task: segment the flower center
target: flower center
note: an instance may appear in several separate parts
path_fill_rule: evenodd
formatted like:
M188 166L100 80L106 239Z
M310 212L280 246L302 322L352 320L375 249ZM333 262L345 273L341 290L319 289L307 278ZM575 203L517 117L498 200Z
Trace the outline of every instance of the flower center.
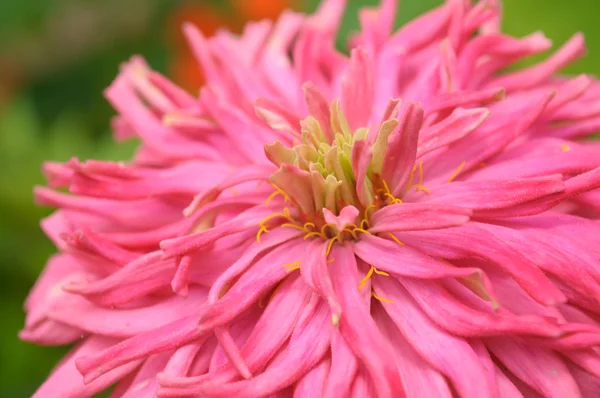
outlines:
M429 192L423 185L423 163L413 165L407 182L395 197L381 174L384 164L389 137L399 125L399 121L390 115L374 131L362 126L353 132L337 100L330 105L328 118L311 116L300 122L301 132L298 143L290 148L278 141L272 144L265 145L265 152L269 160L280 169L269 178L275 190L268 200L267 204L281 194L285 206L282 211L271 215L262 220L257 238L281 220L286 221L280 226L300 229L306 232L306 238L319 236L330 241L357 239L359 233L368 233L370 215L382 207L403 203L399 197L409 189Z

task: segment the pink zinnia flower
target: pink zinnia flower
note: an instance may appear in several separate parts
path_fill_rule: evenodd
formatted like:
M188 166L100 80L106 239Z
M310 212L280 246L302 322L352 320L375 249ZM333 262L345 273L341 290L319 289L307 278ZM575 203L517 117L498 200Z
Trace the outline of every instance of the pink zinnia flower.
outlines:
M241 37L222 32L207 40L192 25L184 28L208 81L196 99L134 57L105 93L119 114L113 125L118 139L137 135L143 143L133 162L125 164L92 161L45 165L51 188L36 189L38 202L61 208L41 224L59 248L26 302L27 320L20 337L40 344L78 344L38 390L36 397L87 397L117 382L113 397L257 397L261 396L328 397L597 397L600 390L600 221L600 144L585 139L600 128L600 84L594 77L558 77L555 72L584 53L583 36L576 35L546 60L526 69L504 71L506 66L551 47L541 32L519 39L499 33L500 9L496 1L451 0L392 33L396 1L384 0L379 8L360 12L361 31L352 37L350 57L335 51L334 40L345 1L328 0L313 17L287 12L273 25L268 20L249 24ZM69 194L54 189L68 186Z

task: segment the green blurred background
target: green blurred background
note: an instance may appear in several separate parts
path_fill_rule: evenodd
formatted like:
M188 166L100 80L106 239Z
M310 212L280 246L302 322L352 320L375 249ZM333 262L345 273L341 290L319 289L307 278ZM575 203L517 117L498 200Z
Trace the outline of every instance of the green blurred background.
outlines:
M275 15L282 6L289 5L300 10L314 10L318 0L234 0L230 1L118 0L0 0L0 282L0 397L29 397L67 349L35 346L18 341L17 333L23 323L22 302L54 248L39 230L39 220L48 214L50 210L35 207L32 200L32 186L44 183L39 167L44 160L66 161L71 157L109 159L128 159L136 142L114 144L109 129L110 108L102 98L102 89L108 85L117 72L119 63L136 53L144 55L153 67L170 75L190 89L201 84L190 56L185 50L178 27L183 20L197 21L208 34L222 23L238 31L244 20ZM524 35L541 29L557 44L562 44L573 32L582 31L586 34L590 55L569 68L567 72L600 74L600 25L597 20L600 3L594 0L505 0L505 30L516 35ZM438 3L434 0L402 0L399 19L402 23ZM376 4L376 0L350 0L350 6L343 27L343 34L356 28L356 10L363 5Z

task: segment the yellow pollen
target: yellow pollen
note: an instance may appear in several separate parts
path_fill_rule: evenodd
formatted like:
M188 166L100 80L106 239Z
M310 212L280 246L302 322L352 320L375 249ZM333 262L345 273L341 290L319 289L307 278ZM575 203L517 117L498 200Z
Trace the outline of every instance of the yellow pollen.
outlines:
M333 258L329 259L328 258L327 263L332 263L336 260Z
M561 147L562 150L566 152L570 151L570 146L566 144L562 144Z
M453 173L451 176L447 181L449 183L453 181L460 173L466 164L466 161L463 161L459 166Z
M401 246L405 246L405 244L396 237L393 233L389 232L388 233L388 234L395 242Z
M423 184L423 177L424 179L423 170L423 163L421 160L419 163L419 184L417 185L422 186Z
M372 294L372 297L382 302L391 303L393 303L393 301L389 299L376 295L375 292L372 291L371 296Z

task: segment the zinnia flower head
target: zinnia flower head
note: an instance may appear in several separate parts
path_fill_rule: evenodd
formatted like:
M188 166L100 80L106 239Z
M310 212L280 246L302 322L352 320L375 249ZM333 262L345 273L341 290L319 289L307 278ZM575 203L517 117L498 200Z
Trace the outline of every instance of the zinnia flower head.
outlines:
M38 202L61 208L41 225L59 248L26 301L27 319L21 338L43 344L78 344L38 390L37 397L87 397L117 382L112 397L232 397L286 396L303 397L596 397L600 389L600 223L600 145L586 138L600 129L600 84L592 76L563 77L557 71L584 53L583 37L578 34L545 60L526 69L505 69L519 59L548 50L551 44L540 32L518 39L500 33L500 5L495 1L451 0L394 32L395 0L360 12L361 30L351 38L349 56L335 51L334 42L345 1L327 0L312 17L286 11L275 24L265 21L248 24L241 37L222 32L208 40L191 25L184 28L208 82L197 99L175 86L136 57L126 63L105 94L120 115L113 121L117 138L138 137L143 144L130 163L88 162L46 163L50 188L36 188Z

